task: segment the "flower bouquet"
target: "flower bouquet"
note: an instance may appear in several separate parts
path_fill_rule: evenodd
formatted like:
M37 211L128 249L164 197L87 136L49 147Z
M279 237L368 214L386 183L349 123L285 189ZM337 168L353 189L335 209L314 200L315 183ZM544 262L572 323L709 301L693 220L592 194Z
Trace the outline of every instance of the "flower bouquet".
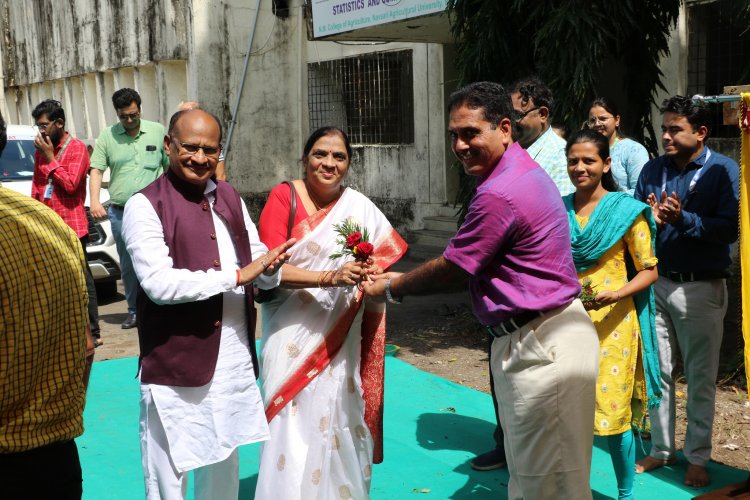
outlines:
M586 310L595 309L597 305L596 300L597 293L594 286L592 286L592 282L590 278L586 277L580 282L582 290L580 294L579 293L579 298L582 302Z
M374 251L374 247L369 241L369 233L367 228L363 228L349 217L341 223L333 226L334 230L338 235L337 242L341 247L339 251L330 255L329 258L333 260L345 255L352 255L356 261L365 262L370 258Z

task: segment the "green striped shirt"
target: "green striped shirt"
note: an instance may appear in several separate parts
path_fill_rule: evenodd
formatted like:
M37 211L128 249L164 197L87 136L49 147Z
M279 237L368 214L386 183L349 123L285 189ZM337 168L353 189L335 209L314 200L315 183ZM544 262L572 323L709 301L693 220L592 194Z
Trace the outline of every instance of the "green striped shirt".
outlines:
M123 206L134 193L142 189L159 177L169 165L169 159L164 151L163 144L165 133L164 127L159 123L141 119L139 134L135 137L131 137L119 122L103 131L98 138L91 159L91 167L103 171L110 169L109 191L110 199L113 204Z
M562 196L569 194L576 190L570 179L567 170L567 158L565 153L566 141L558 136L550 126L547 131L540 136L532 145L526 149L529 154L547 173L558 188Z

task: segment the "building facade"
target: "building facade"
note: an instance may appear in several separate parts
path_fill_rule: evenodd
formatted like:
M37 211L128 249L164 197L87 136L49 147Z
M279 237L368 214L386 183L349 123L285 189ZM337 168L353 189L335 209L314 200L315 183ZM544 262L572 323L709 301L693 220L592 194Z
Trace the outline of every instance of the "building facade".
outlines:
M0 0L0 19L5 37L0 44L3 81L0 108L8 123L32 124L31 109L47 97L60 100L66 110L68 131L90 143L117 118L111 104L111 93L122 87L134 88L143 96L142 117L166 123L180 102L194 99L221 118L225 127L228 178L257 211L271 188L279 182L301 176L301 151L307 135L319 125L338 125L349 132L356 151L348 184L373 198L401 231L421 227L423 217L446 211L443 207L452 199L447 179L453 177L451 162L446 159L443 46L437 43L309 41L309 7L301 0L74 0L66 3L53 0Z

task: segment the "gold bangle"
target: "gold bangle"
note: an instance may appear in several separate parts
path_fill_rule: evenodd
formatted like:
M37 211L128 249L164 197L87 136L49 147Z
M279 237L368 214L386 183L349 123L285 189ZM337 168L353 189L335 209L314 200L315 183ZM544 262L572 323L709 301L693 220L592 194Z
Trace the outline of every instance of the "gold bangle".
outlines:
M318 288L322 288L322 280L324 275L324 271L322 271L318 273L317 286Z

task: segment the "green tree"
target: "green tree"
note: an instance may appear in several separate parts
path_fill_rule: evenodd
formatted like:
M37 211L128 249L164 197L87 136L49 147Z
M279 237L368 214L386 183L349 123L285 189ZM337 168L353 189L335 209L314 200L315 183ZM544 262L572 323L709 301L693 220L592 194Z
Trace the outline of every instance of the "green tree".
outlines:
M614 2L594 2L578 0L449 0L452 28L457 50L457 66L461 83L487 79L507 84L518 78L533 74L538 76L550 86L556 98L555 120L566 123L573 130L577 129L588 114L587 103L595 98L605 65L618 62L627 69L622 84L632 135L639 140L655 155L657 147L657 139L650 115L655 93L664 87L659 63L661 58L669 53L669 34L678 17L681 0L622 0Z

